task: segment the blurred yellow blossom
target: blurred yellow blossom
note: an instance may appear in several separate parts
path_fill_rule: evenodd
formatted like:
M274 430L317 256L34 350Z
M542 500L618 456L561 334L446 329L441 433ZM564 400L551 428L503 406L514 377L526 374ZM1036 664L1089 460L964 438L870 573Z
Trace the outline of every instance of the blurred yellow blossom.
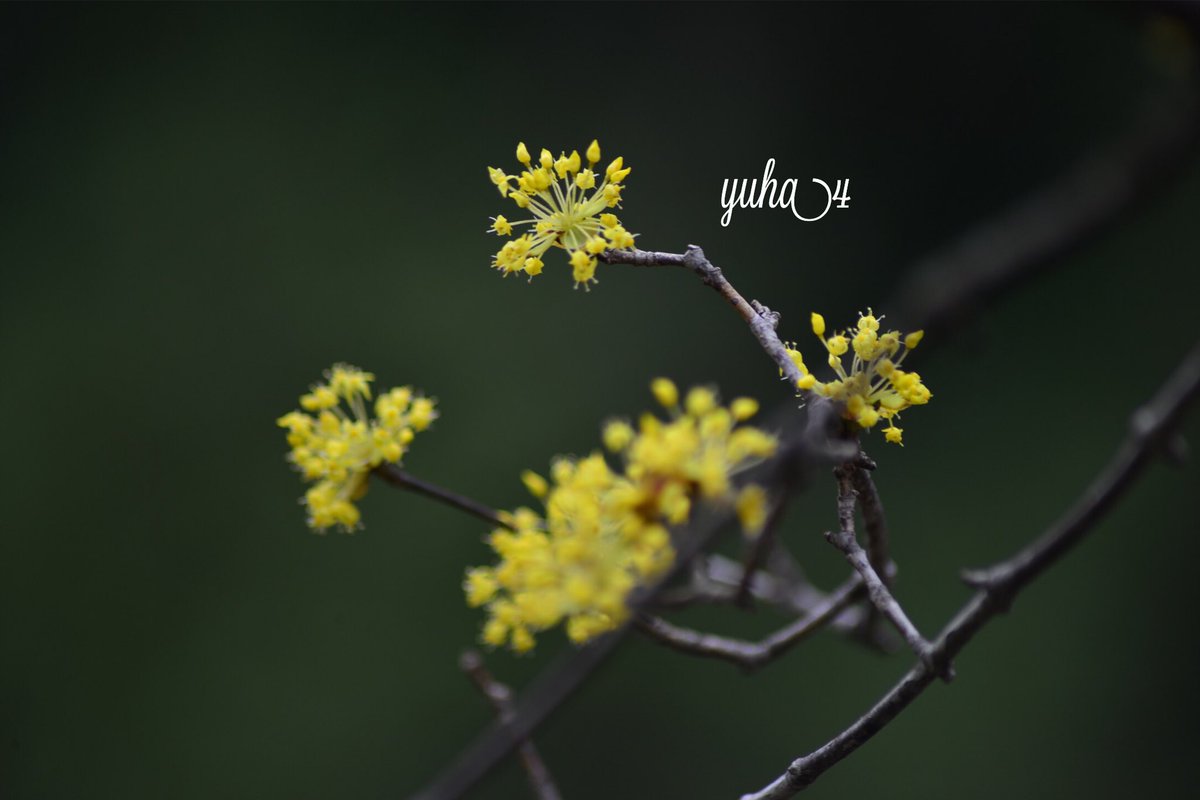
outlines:
M751 484L744 487L738 494L735 505L736 511L744 531L750 536L757 536L762 530L766 523L768 511L766 490L760 486Z
M339 363L326 373L326 382L312 387L311 391L300 398L301 410L293 411L277 419L278 425L288 430L287 440L291 448L288 458L307 481L313 482L304 497L310 527L320 533L337 524L347 533L359 527L360 513L355 502L367 492L369 471L383 462L398 463L416 433L427 428L437 416L434 400L415 395L410 387L394 388L374 399L373 415L368 411L373 374Z
M902 444L902 430L895 423L901 412L912 406L927 404L932 396L918 373L899 368L909 352L918 346L923 337L923 331L916 331L903 336L896 330L880 333L880 321L869 308L867 314L861 314L855 328L837 332L827 338L825 320L820 314L812 313L811 323L814 334L821 340L828 355L827 361L838 377L827 383L819 382L804 363L802 355L793 342L785 345L788 354L803 375L796 387L803 391L810 391L843 403L843 417L863 429L870 429L881 421L888 423L883 432L888 443ZM852 351L853 356L848 370L843 362L843 356Z
M720 406L713 391L700 387L687 393L684 410L678 407L679 394L672 382L660 378L653 383L653 394L667 410L669 419L643 414L636 430L625 421L610 421L602 431L606 448L621 455L622 469L613 469L599 451L581 459L561 458L552 463L549 480L527 470L521 477L527 488L545 506L542 515L525 507L506 515L512 526L494 531L488 541L500 559L497 565L468 570L464 588L470 606L487 606L488 618L481 635L486 643L522 652L534 647L536 634L562 623L570 640L578 644L618 626L628 617L627 596L636 586L653 581L673 564L675 553L668 527L686 522L697 500L734 505L749 536L757 533L765 520L766 493L753 484L735 490L732 479L738 472L775 452L777 439L764 431L736 423L756 410L748 399L735 400L737 411Z
M634 237L609 210L620 206L623 183L631 171L618 156L601 174L595 171L601 156L599 143L594 141L585 151L586 167L578 151L556 157L543 148L536 163L523 142L518 144L516 155L523 168L513 176L498 168L488 167L489 178L503 196L511 199L528 218L511 221L502 215L494 218L490 231L504 237L514 236L496 254L492 265L506 276L515 272L524 272L531 280L545 267L541 257L553 246L566 250L576 286L595 282L596 256L609 248L628 248L634 246ZM514 234L514 229L529 226L523 233Z

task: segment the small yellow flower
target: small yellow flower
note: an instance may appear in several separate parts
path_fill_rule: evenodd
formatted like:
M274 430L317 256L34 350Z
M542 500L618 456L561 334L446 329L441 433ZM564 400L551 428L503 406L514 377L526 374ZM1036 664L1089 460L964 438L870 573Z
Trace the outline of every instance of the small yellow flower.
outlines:
M734 417L738 421L743 421L752 417L758 412L759 406L758 402L752 398L742 397L734 400L730 405L730 409Z
M502 214L494 218L491 230L499 235L506 236L510 235L512 231L512 226Z
M686 406L688 414L698 418L703 417L716 406L716 399L714 393L709 389L702 387L695 387L689 391L686 400Z
M923 331L916 331L903 336L896 330L880 333L881 317L877 318L869 308L866 314L861 314L855 328L825 337L825 320L820 314L812 313L812 330L823 343L828 355L828 362L837 377L828 383L822 383L806 370L797 353L793 358L803 374L796 387L802 391L811 391L843 403L843 417L863 429L870 429L883 420L889 424L884 430L885 441L902 445L902 429L894 424L900 413L911 406L927 404L932 396L918 373L905 371L899 367L910 351L917 347L923 337ZM848 369L841 357L852 351L853 357ZM796 352L788 347L789 355Z
M620 205L622 184L631 171L618 156L601 176L592 169L600 158L600 145L595 140L586 150L588 165L584 168L578 150L555 158L543 148L536 167L524 142L517 146L517 160L526 168L512 176L498 168L488 167L489 178L503 197L508 197L521 209L531 212L530 218L510 222L502 216L496 217L490 230L501 236L512 236L515 228L528 225L530 230L505 243L497 253L492 266L506 275L523 270L531 279L542 271L542 256L553 246L567 251L576 285L595 283L596 255L610 248L624 249L634 247L634 238L609 210Z
M583 249L579 249L572 252L570 258L570 262L573 269L573 275L577 286L581 284L587 287L590 281L592 281L597 263L597 259Z
M760 486L751 484L744 487L738 495L736 502L736 511L743 529L749 536L757 536L762 530L765 525L767 517L767 498L766 491Z
M485 568L468 570L464 586L467 596L468 604L472 607L477 607L486 603L495 595L499 585L493 572Z
M530 470L525 470L521 475L522 481L533 496L540 498L544 497L548 490L548 485L545 479L540 475Z
M618 452L626 448L633 439L635 434L631 426L626 422L618 420L609 423L604 427L602 436L605 447L612 452Z
M826 340L826 346L830 355L835 357L839 357L847 352L848 346L846 337L841 335L836 335Z
M384 462L399 463L416 431L424 430L437 416L433 399L415 396L409 387L395 388L375 399L373 416L368 409L374 375L344 364L338 364L326 373L327 382L315 386L299 400L304 411L320 412L315 417L302 411L293 411L279 418L276 424L288 430L289 459L306 480L316 482L305 494L309 526L320 533L337 524L348 533L360 526L360 512L355 504L367 491L369 471Z

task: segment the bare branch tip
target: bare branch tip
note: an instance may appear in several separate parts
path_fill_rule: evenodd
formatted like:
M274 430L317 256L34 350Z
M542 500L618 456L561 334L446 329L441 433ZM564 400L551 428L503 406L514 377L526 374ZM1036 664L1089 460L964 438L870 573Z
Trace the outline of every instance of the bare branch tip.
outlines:
M483 659L481 653L473 648L465 650L460 654L458 663L460 670L466 673L474 672L483 666Z
M840 531L826 530L823 534L824 539L838 549L844 551L847 549L849 544L846 539L844 531Z
M853 461L854 465L863 469L870 471L875 471L878 467L877 463L863 452L861 450Z
M964 569L960 571L960 580L969 587L977 590L986 591L991 588L991 580L987 570L975 569Z

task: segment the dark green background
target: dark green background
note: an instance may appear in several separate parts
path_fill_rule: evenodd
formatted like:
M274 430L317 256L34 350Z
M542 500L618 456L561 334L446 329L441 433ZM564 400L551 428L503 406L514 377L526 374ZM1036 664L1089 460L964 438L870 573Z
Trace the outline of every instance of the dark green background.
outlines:
M399 798L419 787L489 720L489 711L454 666L482 619L460 597L463 567L488 560L479 523L379 485L364 500L365 532L321 537L307 532L275 419L334 360L364 365L386 385L412 383L439 397L442 417L405 459L410 470L502 507L525 502L518 471L595 445L601 419L648 406L647 380L658 374L791 403L739 318L686 273L602 267L592 292L575 291L559 257L532 286L491 272L487 216L508 211L484 175L486 164L513 167L513 144L581 149L594 137L633 166L622 219L648 249L700 243L742 291L783 312L783 335L808 341L805 320L817 308L835 325L869 304L880 310L910 263L1133 126L1146 97L1171 81L1148 56L1142 22L1112 6L714 6L7 5L0 9L0 322L3 520L0 596L0 796L15 798ZM1007 554L1047 525L1108 457L1130 413L1195 339L1200 174L1191 160L1168 192L916 362L936 399L906 416L904 451L869 440L893 528L901 597L922 629L935 631L967 596L955 573ZM1033 588L960 657L958 682L934 688L888 730L812 788L812 797L1159 797L1195 784L1197 471L1157 465L1088 543ZM635 638L537 737L567 798L731 798L761 785L867 708L909 665L824 635L751 679L725 664L690 660ZM719 227L721 178L758 175L769 156L782 176L852 179L852 207L806 225L779 211L738 211L730 228ZM834 522L833 486L819 484L788 519L787 535L813 573L829 586L845 569L818 534ZM495 673L519 686L567 645L550 634L535 657L490 656ZM757 634L781 622L768 612L690 617L724 632ZM510 765L473 796L523 797L520 774Z

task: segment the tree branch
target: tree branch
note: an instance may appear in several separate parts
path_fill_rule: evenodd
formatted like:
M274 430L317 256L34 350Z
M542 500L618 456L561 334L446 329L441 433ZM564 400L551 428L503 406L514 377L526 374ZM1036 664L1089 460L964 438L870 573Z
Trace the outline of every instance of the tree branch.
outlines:
M683 653L729 661L749 671L758 669L780 657L787 651L832 620L844 609L860 596L864 584L856 574L829 594L807 614L757 642L753 642L710 634L675 625L659 617L647 614L640 615L636 621L637 628L651 639Z
M764 350L780 369L793 389L802 374L786 353L786 349L776 332L781 316L755 300L747 302L724 276L723 272L709 261L699 246L689 245L684 254L633 250L606 250L598 258L605 263L647 267L668 266L679 266L688 268L729 302L746 322Z
M1064 516L1035 541L1009 559L988 569L968 572L965 578L979 589L934 641L930 652L932 664L920 660L899 683L853 724L809 755L796 759L778 779L759 791L744 795L741 800L781 800L794 796L880 731L923 692L936 676L938 668L948 664L993 617L1008 610L1018 593L1085 537L1141 475L1153 456L1163 447L1188 406L1200 393L1200 344L1195 346L1152 400L1132 414L1129 433L1107 465Z
M715 604L734 604L745 577L745 565L719 554L708 554L696 561L691 570L691 579L688 584L666 590L656 597L652 607L659 610L685 607L698 603ZM748 585L752 596L760 602L775 606L791 613L805 615L824 595L812 586L803 575L782 574L773 570L761 569L751 577ZM768 561L779 559L773 552L768 557Z
M864 537L866 541L865 549L870 563L886 587L891 590L897 569L895 562L890 559L888 530L881 499L870 474L877 467L873 461L860 451L859 458L846 466L851 469L850 476L857 496L859 508L863 518ZM869 606L868 618L864 622L863 632L869 640L879 640L886 632L877 609L873 604Z
M375 475L391 486L431 498L498 527L510 528L511 524L500 512L474 500L414 476L394 464L384 463L373 469Z
M825 538L839 550L863 580L872 604L900 633L913 651L922 661L931 666L930 644L920 633L891 593L871 563L866 552L857 541L854 522L854 514L857 498L851 475L855 469L852 465L835 469L839 484L838 510L839 531L826 532ZM944 674L948 680L951 672L947 665Z
M769 557L769 571L759 570L750 583L753 598L806 619L824 606L830 596L811 585L787 552L777 548ZM660 592L650 607L657 611L686 607L698 603L723 604L733 603L744 573L743 565L719 554L710 554L693 564L691 584ZM844 607L826 626L840 634L853 634L864 643L881 650L892 649L869 637L861 637L865 616L861 609L853 607L852 603Z
M871 564L878 573L884 584L890 588L894 577L895 565L890 558L888 529L881 499L869 471L863 467L856 464L850 468L849 476L856 494L859 508L862 515L867 554Z
M487 669L479 652L474 650L467 650L460 657L460 668L469 677L492 706L498 718L503 722L511 721L515 713L511 689L506 685L496 681ZM518 746L518 753L535 796L539 800L561 800L561 795L537 748L530 739L524 739Z
M792 494L795 488L795 480L785 477L784 482L775 493L775 498L762 530L758 534L749 544L743 565L742 574L734 598L735 605L748 609L753 598L752 584L755 576L773 550L782 546L777 535L778 527L786 511Z

